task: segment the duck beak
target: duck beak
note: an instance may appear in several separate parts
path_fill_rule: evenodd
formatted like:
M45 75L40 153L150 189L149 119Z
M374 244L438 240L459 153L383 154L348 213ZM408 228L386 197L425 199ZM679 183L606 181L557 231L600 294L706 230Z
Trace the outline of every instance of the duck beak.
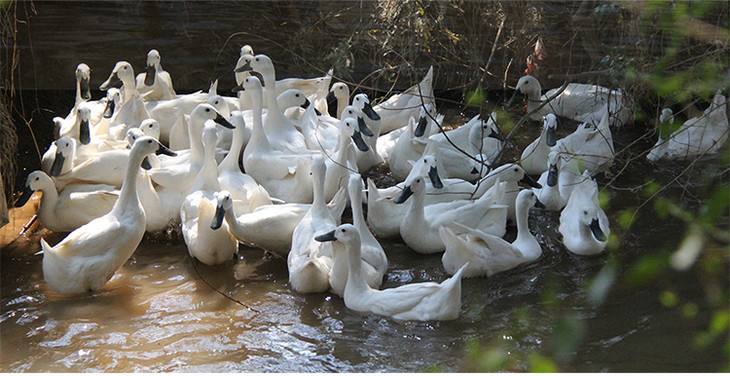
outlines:
M19 196L17 200L15 200L14 207L17 208L24 206L28 201L31 197L34 191L28 186L26 186L23 192L20 197Z
M311 102L306 98L305 97L305 102L301 105L300 106L301 108L306 109L311 105ZM321 112L314 108L314 110L317 116L321 116Z
M106 90L111 87L120 87L122 86L122 82L119 78L116 72L112 72L108 79L103 83L100 86L100 90Z
M479 170L475 167L474 166L470 172L470 174L474 175L479 174Z
M536 201L534 205L534 207L542 209L546 209L545 205L538 199L536 199Z
M521 92L520 90L515 90L513 94L505 105L506 108L511 108L515 99L518 95L518 94L522 97L524 96Z
M381 118L373 109L370 103L365 103L362 110L370 119L375 121L379 121Z
M367 152L369 149L368 145L365 143L362 137L361 132L355 130L352 136L351 137L354 143L358 149L362 152Z
M112 117L115 109L115 104L114 100L108 100L103 114L103 117L108 119Z
M253 70L252 69L252 68L249 60L245 60L247 61L242 65L238 67L237 66L234 70L235 73L240 73Z
M490 135L489 133L488 137L494 138L502 142L504 142L504 138L497 132L493 129L492 128Z
M438 174L437 168L436 166L432 166L429 170L428 175L431 181L433 187L439 189L443 188L443 184Z
M265 81L263 76L261 73L251 70L253 71L249 71L249 74L259 79L260 82L262 87L265 87Z
M152 86L155 82L156 70L154 65L148 65L146 68L146 72L144 81L144 85L148 86Z
M235 129L235 126L233 125L227 120L219 113L217 113L216 117L214 120L214 122L226 128L231 129Z
M158 150L154 153L158 155L162 154L174 157L175 156L177 156L177 153L169 149L169 148L158 142Z
M551 187L553 187L557 184L558 180L558 170L557 165L553 164L549 166L549 168L547 178L547 185Z
M80 94L82 99L87 100L91 99L90 88L90 83L88 78L82 78L80 81L80 89L81 93Z
M549 146L555 146L557 139L555 131L555 129L551 127L548 127L546 131L546 144Z
M362 117L358 117L358 126L361 133L369 137L373 137L375 135L374 134L369 128Z
M590 225L589 226L590 229L594 237L597 241L604 242L606 241L606 236L601 229L598 219L597 218L592 220Z
M145 170L150 170L152 167L149 161L147 156L146 155L141 164L141 168L142 168Z
M414 132L414 136L417 137L421 137L424 135L426 128L428 122L425 116L421 116L423 117L420 117L415 130Z
M328 112L331 117L337 118L339 114L336 114L337 108L337 99L333 92L329 91L326 97L326 100L328 108Z
M237 93L241 91L245 91L245 88L243 86L243 81L242 83L238 85L231 89L232 94L233 93Z
M405 186L401 193L393 202L396 204L401 204L405 202L413 193L413 192L410 187L411 186Z
M337 240L335 236L336 230L332 230L332 231L317 236L313 239L319 242L326 242L335 241Z
M53 177L60 175L63 166L65 161L65 158L63 154L59 151L57 151L55 155L53 163L49 172L50 176Z
M531 187L540 189L541 187L542 189L542 185L540 184L527 174L525 174L523 178L519 181L530 186Z
M80 123L79 136L79 140L81 144L86 145L90 143L90 130L89 121L87 120L81 120Z
M210 226L211 229L215 230L219 229L222 225L224 219L225 211L225 210L222 205L218 205L217 204L215 213Z

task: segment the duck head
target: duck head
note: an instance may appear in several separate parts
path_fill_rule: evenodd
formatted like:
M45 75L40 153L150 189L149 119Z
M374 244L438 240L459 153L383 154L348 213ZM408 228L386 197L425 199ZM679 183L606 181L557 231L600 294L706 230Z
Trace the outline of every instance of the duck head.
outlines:
M551 147L555 145L557 140L556 135L557 122L557 118L554 114L550 113L543 117L543 129L545 133L546 139L546 144Z
M144 82L145 86L150 86L154 85L156 74L157 67L160 66L161 57L158 51L154 49L152 49L148 52L147 56L145 72L146 72Z
M204 103L196 106L191 114L191 118L195 118L204 122L208 120L212 120L217 124L226 128L232 129L236 128L219 113L218 113L214 107L206 103Z
M219 229L222 225L225 215L226 211L230 211L233 210L233 201L229 192L224 190L225 191L215 192L214 195L216 206L216 210L210 225L211 229L215 230Z
M404 187L400 194L393 202L396 204L401 204L407 201L410 196L416 194L417 196L425 193L425 181L422 176L418 176L411 179L411 181L406 180Z
M580 216L579 221L582 226L586 226L589 230L592 236L596 241L600 242L604 242L608 239L601 227L600 222L598 216L598 209L594 206L588 206L583 208L580 212Z
M354 106L367 116L370 119L374 121L378 121L381 119L380 115L375 112L371 105L367 94L361 93L353 97L352 105Z
M254 56L254 52L251 46L249 45L245 45L240 48L240 57L247 56Z
M513 163L508 163L497 168L488 175L489 177L493 176L497 177L502 181L508 181L522 183L527 185L533 188L542 188L542 185L526 174L524 170L520 165Z
M54 177L62 174L66 161L73 161L75 155L76 141L68 136L64 136L54 142L56 148L56 152L54 158L53 163L49 172L50 176Z
M338 117L339 114L336 113L338 100L344 103L349 103L350 90L346 83L342 82L338 82L333 84L328 93L326 99L328 106L328 110L329 114L333 117Z
M524 205L528 208L535 207L544 209L546 207L539 200L536 193L530 189L522 189L518 194L516 200L516 205L520 206Z
M558 165L560 161L559 151L553 149L548 155L547 161L548 165L547 185L554 188L558 183L558 176L559 172Z
M430 123L430 119L435 117L435 108L430 102L420 108L419 116L413 133L415 137L421 137L425 134Z
M154 138L147 136L142 136L135 139L130 152L130 158L134 155L144 155L140 167L147 169L151 168L147 156L151 154L163 154L171 156L176 156L177 154L169 149Z
M351 116L340 121L339 127L342 134L347 137L351 138L355 146L362 152L367 152L369 149L369 147L365 141L363 140L362 135L355 120Z
M38 170L30 173L27 178L23 192L19 198L15 200L14 207L18 208L25 205L35 191L50 189L56 189L52 180L45 172Z
M113 116L121 101L121 91L117 88L110 88L107 90L106 101L106 105L103 113L103 117L108 119L113 117Z
M82 63L77 66L75 73L78 86L78 92L81 99L85 101L91 99L90 86L90 77L91 71L88 65Z
M158 121L149 117L148 119L143 120L140 124L138 128L144 135L152 137L159 140L160 130L160 125Z
M358 108L352 105L349 105L345 107L340 115L340 119L350 118L357 119L357 123L359 132L368 137L372 137L375 135L372 131L367 125L364 119L363 114Z
M131 84L134 82L134 72L131 64L125 61L117 62L109 77L105 82L100 85L100 90L105 90L110 87L121 87L124 82L127 82Z
M337 241L341 243L351 245L360 243L360 233L354 225L350 224L343 224L332 230L326 233L315 236L314 239L319 242L328 242ZM353 248L347 247L348 250Z
M529 100L539 100L541 92L541 87L539 82L534 76L527 75L520 78L517 83L514 93L507 103L508 108L512 106L514 101L518 94L522 95Z

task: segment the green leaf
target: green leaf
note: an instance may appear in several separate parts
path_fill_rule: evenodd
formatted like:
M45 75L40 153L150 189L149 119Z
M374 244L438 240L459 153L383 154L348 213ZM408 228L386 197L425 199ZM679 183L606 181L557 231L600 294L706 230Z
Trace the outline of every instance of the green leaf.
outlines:
M536 353L531 353L528 358L529 364L529 372L538 373L553 373L558 372L558 368L554 361L546 357Z

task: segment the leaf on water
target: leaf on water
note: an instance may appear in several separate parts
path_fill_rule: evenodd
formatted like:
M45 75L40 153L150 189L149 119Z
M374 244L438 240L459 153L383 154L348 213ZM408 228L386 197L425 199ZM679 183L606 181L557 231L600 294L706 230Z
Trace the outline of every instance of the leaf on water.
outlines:
M480 87L474 90L466 93L466 105L472 107L480 107L484 102L486 98L484 92Z
M690 268L696 261L700 253L705 242L705 236L700 227L695 224L691 224L687 234L677 250L672 254L670 263L673 268L680 271L684 271Z
M554 361L547 357L541 355L537 353L531 353L528 358L529 364L529 372L540 373L553 373L558 372L558 368Z
M671 291L667 290L660 292L659 300L660 302L664 307L671 308L675 306L679 303L679 299L675 293Z

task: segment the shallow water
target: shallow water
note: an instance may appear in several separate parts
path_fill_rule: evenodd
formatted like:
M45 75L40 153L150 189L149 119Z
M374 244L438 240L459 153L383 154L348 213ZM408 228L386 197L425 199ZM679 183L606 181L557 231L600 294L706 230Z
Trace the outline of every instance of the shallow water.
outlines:
M33 256L30 249L3 254L0 329L0 370L11 371L417 371L436 365L447 371L461 371L467 342L474 339L486 344L498 339L512 348L509 359L522 359L521 353L549 349L556 312L545 300L545 291L554 291L562 313L574 315L585 327L586 337L570 360L561 363L561 369L575 371L636 371L717 370L726 362L718 349L697 351L690 341L693 332L707 325L707 313L701 308L695 320L687 320L659 304L660 284L640 288L617 286L600 308L586 302L586 287L608 261L606 256L587 258L573 256L561 247L557 236L558 214L532 209L531 227L543 246L543 257L535 264L489 278L464 280L461 318L451 322L403 322L348 311L340 298L329 294L299 295L287 288L286 262L256 250L240 248L238 260L214 268L192 262L181 239L163 240L164 236L148 237L103 291L90 295L63 298L48 291L42 279L41 256ZM398 240L383 241L390 263L385 286L446 278L439 257L414 254ZM673 247L681 236L680 223L656 221L650 208L640 215L635 228L618 251L624 260ZM620 187L641 183L647 173L667 178L677 171L655 169L639 159L614 184ZM640 203L639 196L613 190L611 212ZM691 275L678 275L683 294L701 299L701 288ZM520 146L530 140L537 128L530 128L517 139ZM211 286L246 304L246 308L219 295ZM618 146L636 136L627 131L618 137ZM714 164L710 161L697 171L711 174ZM516 361L514 370L525 369L526 364ZM61 238L60 234L52 234L51 245Z

